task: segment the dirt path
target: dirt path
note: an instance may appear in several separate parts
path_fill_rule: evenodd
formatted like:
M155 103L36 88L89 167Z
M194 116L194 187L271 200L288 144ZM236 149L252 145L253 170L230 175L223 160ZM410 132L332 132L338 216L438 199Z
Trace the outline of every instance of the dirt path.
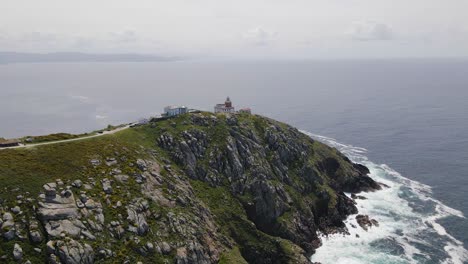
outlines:
M47 142L32 144L22 144L19 146L10 147L0 148L0 150L5 149L6 149L29 148L38 146L55 144L64 143L75 141L84 140L112 134L114 134L121 131L129 128L130 126L129 125L115 129L111 131L104 131L103 133L90 136L81 137L72 139L62 140Z

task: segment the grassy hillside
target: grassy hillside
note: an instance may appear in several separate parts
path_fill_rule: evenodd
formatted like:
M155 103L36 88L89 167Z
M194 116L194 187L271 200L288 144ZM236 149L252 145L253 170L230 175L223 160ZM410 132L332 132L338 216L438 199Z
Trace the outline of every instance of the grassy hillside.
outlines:
M286 125L263 117L245 114L230 116L202 113L183 115L175 118L124 130L111 135L65 143L46 145L29 148L0 150L0 213L3 217L0 245L0 256L8 263L17 263L12 253L15 243L23 249L22 259L37 263L48 261L53 257L66 262L62 248L49 246L76 241L95 263L120 263L124 261L150 263L181 261L208 263L308 263L305 255L309 256L320 242L317 236L318 231L326 232L343 226L341 221L346 215L355 211L354 204L341 193L348 186L376 187L353 164L337 151L311 139ZM78 212L77 216L57 216L56 220L45 219L40 210L54 204L42 194L46 183L55 183L58 197L65 201L69 189L76 204L69 205ZM57 236L49 226L66 226L72 220L79 234L72 234L66 230ZM33 222L38 222L41 241L32 242ZM98 204L88 206L89 199ZM77 187L76 181L82 182L82 186ZM9 213L14 218L7 222ZM92 263L83 258L82 263Z

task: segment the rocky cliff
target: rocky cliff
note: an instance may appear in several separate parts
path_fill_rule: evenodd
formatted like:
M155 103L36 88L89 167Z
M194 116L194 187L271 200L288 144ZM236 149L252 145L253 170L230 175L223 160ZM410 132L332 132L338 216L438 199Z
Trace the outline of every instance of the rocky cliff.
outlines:
M336 150L312 139L290 126L263 117L245 114L223 115L198 113L183 115L172 119L154 122L100 138L38 147L32 149L0 150L0 180L3 186L0 191L1 237L0 257L4 262L19 263L290 263L309 263L308 258L320 244L319 233L347 232L343 222L348 215L358 213L354 201L343 194L377 190L381 187L369 177L367 168L352 162Z

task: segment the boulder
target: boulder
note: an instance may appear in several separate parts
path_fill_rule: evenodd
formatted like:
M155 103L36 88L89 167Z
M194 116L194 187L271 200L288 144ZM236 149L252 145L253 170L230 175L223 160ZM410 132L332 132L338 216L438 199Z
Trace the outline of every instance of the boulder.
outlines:
M142 171L146 171L147 167L147 163L143 160L142 159L138 159L136 163L137 167Z
M138 207L132 204L127 207L127 213L128 215L127 220L128 220L132 223L133 223L137 230L136 230L138 235L143 235L147 233L149 229L148 223L147 223L145 215L141 208Z
M72 186L76 188L81 188L83 184L81 180L75 180L74 182L73 180Z
M54 255L59 257L61 263L66 264L90 264L94 263L94 252L91 246L87 244L82 244L75 240L71 239L65 241L61 240L55 241L55 250Z
M43 239L41 233L37 230L32 230L29 232L29 236L32 243L38 243L42 242Z
M166 242L162 242L160 245L161 250L164 255L167 255L171 253L172 249L170 245Z
M14 206L16 207L11 208L11 211L15 214L20 214L21 212L21 210L19 206Z
M99 166L101 163L101 161L97 159L91 159L90 161L91 165L95 166Z
M106 178L102 180L102 185L103 191L107 194L112 194L113 191L110 180L109 180Z
M120 175L115 175L114 177L118 182L123 183L127 183L129 178L129 177L130 176L126 175L118 174Z
M23 250L20 245L19 245L15 243L14 246L13 251L13 255L14 259L18 261L22 259L23 257Z
M370 219L368 215L362 215L360 214L356 216L356 220L359 225L365 230L368 231L368 228L374 226L378 227L379 225L376 219Z

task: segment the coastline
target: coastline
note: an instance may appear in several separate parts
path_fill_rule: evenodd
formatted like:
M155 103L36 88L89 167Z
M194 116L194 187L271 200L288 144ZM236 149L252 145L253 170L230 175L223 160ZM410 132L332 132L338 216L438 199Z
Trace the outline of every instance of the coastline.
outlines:
M456 217L465 218L462 212L447 206L441 202L431 197L431 187L406 178L385 164L375 164L365 156L366 149L340 143L334 139L302 131L307 135L337 149L345 154L354 162L362 164L369 168L370 172L369 176L376 181L389 186L377 192L359 193L367 199L355 199L360 214L368 215L379 222L379 227L373 226L367 231L358 226L355 218L356 214L350 216L344 221L350 235L337 234L321 236L322 244L311 258L311 262L330 263L416 263L434 261L439 263L462 264L468 262L468 250L464 247L463 243L452 236L446 230L437 220L447 217Z

